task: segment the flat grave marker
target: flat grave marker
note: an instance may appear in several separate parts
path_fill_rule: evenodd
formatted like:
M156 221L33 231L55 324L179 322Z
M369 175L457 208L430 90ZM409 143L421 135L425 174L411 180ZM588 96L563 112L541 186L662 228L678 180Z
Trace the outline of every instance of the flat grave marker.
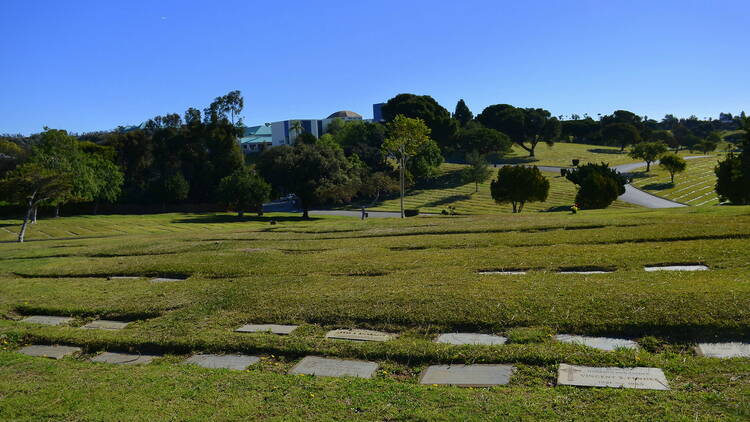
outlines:
M578 344L606 351L613 351L619 348L632 349L637 349L638 345L637 342L631 340L602 337L595 337L561 334L554 336L554 339L560 342L571 344Z
M351 360L331 359L312 356L307 356L291 369L289 374L301 374L331 377L345 377L372 378L379 365L374 362Z
M119 330L125 328L130 322L115 321L109 320L95 320L81 327L85 329L94 329L115 330Z
M604 274L613 273L615 270L605 269L589 269L591 270L585 269L580 270L572 269L561 269L556 272L558 274L579 274L583 275L598 274Z
M644 266L644 270L648 272L663 271L704 271L709 270L708 266L704 265L697 264L693 265L660 265Z
M205 354L198 354L192 356L184 361L183 364L192 364L211 369L220 369L243 370L259 361L260 357L239 354L227 355Z
M513 366L509 365L479 364L468 365L459 364L455 365L432 365L425 369L420 376L419 383L426 385L451 385L463 387L485 387L508 384L511 376L514 370Z
M486 334L472 333L444 333L439 335L435 341L436 343L440 343L456 345L504 345L507 341L507 337Z
M92 362L103 363L132 365L139 364L147 364L153 361L154 358L158 358L160 356L152 355L132 354L124 353L104 352L90 359Z
M31 323L47 325L56 326L67 324L74 319L71 317L48 316L40 315L33 315L35 316L30 316L21 320L21 322L27 323Z
M184 281L187 279L185 278L175 278L161 277L151 278L150 282L155 283L175 282Z
M724 343L701 343L696 346L696 351L699 356L719 358L750 357L750 343L730 342L726 342Z
M236 329L235 332L250 333L267 333L269 332L273 334L284 335L288 335L299 327L298 325L289 325L267 324L246 324Z
M18 352L28 356L43 357L55 359L61 359L66 356L79 353L83 350L79 347L65 346L36 345L32 345L20 349Z
M362 341L370 341L383 342L391 340L396 337L396 335L377 331L360 329L339 329L337 330L333 330L328 332L325 337L331 339Z
M106 278L109 280L137 280L142 278L144 277L136 276L110 276Z
M482 271L478 271L478 274L485 275L523 275L527 274L527 271L517 270L510 270L506 271L496 270L484 270Z
M589 367L564 364L559 364L557 385L566 385L588 387L604 387L661 390L670 390L668 383L661 369L657 368L639 367L629 368L607 367Z

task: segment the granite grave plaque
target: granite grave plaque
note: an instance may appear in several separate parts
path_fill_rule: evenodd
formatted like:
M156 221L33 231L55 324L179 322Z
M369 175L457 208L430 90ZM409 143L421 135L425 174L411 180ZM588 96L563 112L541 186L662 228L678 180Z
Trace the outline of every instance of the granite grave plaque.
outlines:
M48 316L38 315L34 315L23 319L21 322L27 323L31 323L47 325L56 326L67 324L74 319L71 317Z
M374 362L351 360L331 359L312 356L307 356L290 370L289 374L301 374L332 377L347 377L371 378L378 368L378 364Z
M507 337L486 334L472 333L443 333L438 336L434 342L457 345L501 345L507 343Z
M148 364L155 358L160 357L155 355L134 354L122 353L104 352L90 359L92 362L116 364L125 364L129 365L142 364Z
M236 332L251 333L256 333L263 332L276 334L281 335L287 335L294 331L294 330L298 328L298 325L289 325L267 324L247 324L240 327L235 330Z
M115 330L119 330L125 328L130 322L115 321L109 320L96 320L84 325L82 328L87 329L94 329Z
M456 364L458 365L432 365L425 369L420 376L419 383L427 385L451 385L463 387L485 387L508 384L514 369L511 365L478 364L472 365Z
M360 341L371 341L382 342L390 340L396 337L396 335L377 331L360 329L340 329L334 330L328 332L325 337L331 339L336 339Z
M55 359L60 359L66 356L82 352L80 347L64 346L36 345L32 345L22 348L18 352L29 356L44 357Z
M662 390L669 390L668 382L665 377L661 369L642 367L629 368L607 367L591 367L560 364L558 371L558 385L565 385L589 387L605 387Z
M232 355L200 354L192 356L183 362L185 364L194 364L206 368L215 369L224 368L222 369L243 370L253 364L257 363L260 359L259 357L238 354Z
M724 358L743 357L750 357L750 343L730 342L726 342L724 343L701 343L696 346L696 351L698 355L706 357Z
M644 270L648 272L661 271L705 271L709 269L706 265L656 265L652 266L645 266Z
M574 335L568 335L562 334L554 336L555 340L565 343L574 344L579 344L605 351L613 351L619 348L632 349L637 349L638 345L635 341L623 339L600 337L594 337Z

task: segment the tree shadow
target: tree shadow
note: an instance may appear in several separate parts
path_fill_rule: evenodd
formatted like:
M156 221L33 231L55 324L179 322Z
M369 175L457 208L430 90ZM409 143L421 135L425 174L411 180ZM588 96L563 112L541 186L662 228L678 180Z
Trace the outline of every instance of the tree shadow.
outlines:
M648 190L662 190L669 189L674 187L674 184L670 182L666 182L668 183L653 183L646 185L643 186L643 189Z
M652 175L644 170L645 171L637 172L633 172L625 173L632 179L639 179L652 177Z
M627 154L627 151L622 151L614 149L594 148L586 150L589 151L587 152L602 154L609 154L618 155Z
M424 204L423 207L437 207L443 205L452 204L452 203L471 199L471 195L467 194L457 194L459 195L454 195L443 198L430 202Z
M557 206L551 207L541 211L542 212L563 212L572 210L570 205L563 205L561 206Z
M239 217L235 215L195 215L197 216L176 219L172 219L171 223L195 223L199 224L222 223L255 222L261 222L270 223L271 221L282 222L290 222L313 221L318 220L321 218L312 217L305 219L301 216L267 216L269 215L260 216L254 215Z
M539 161L539 159L535 157L506 157L504 158L500 158L493 161L493 164L522 164L533 163Z

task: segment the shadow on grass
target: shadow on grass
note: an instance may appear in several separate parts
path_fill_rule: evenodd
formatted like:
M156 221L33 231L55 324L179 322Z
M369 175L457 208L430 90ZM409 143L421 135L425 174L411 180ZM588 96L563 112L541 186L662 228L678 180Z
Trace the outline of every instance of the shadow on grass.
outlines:
M592 153L605 154L622 155L627 153L626 151L622 151L613 149L595 148L591 148L593 149L588 149L587 151Z
M443 198L430 202L424 204L423 207L437 207L443 205L451 204L457 202L471 199L471 195L467 194L457 194L459 195L454 195Z
M662 190L669 189L674 187L674 184L670 182L666 182L668 183L653 183L646 185L645 184L642 188L646 190Z
M198 215L194 217L181 218L172 220L171 223L195 223L199 224L222 223L256 222L261 222L270 223L271 221L282 222L289 222L312 221L318 220L321 218L312 217L305 219L301 216L256 216L248 215L241 217L234 215Z
M501 158L492 162L498 164L520 164L533 163L539 161L539 159L535 157L507 157L505 158Z

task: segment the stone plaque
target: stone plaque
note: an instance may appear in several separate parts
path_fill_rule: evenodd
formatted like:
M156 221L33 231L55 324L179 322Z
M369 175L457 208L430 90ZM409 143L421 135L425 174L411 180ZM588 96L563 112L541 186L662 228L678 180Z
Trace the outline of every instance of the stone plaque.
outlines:
M74 319L70 317L49 316L33 315L21 320L21 322L48 325L56 326L68 323Z
M332 377L348 377L371 378L377 369L379 364L372 362L352 360L331 359L312 356L307 356L290 370L289 374L301 374Z
M566 385L590 387L605 387L662 390L669 390L668 382L665 377L661 369L657 368L638 367L632 368L602 367L591 367L560 364L558 371L558 385Z
M430 366L423 371L418 382L422 384L430 385L434 384L441 385L451 385L465 387L484 387L508 384L511 376L514 370L513 366L509 365L479 364L471 365L456 364L458 365L436 365Z
M390 340L397 336L394 334L362 329L340 329L338 330L333 330L328 332L325 337L331 339L339 339L361 341L375 341L382 342Z
M439 335L434 342L457 345L501 345L507 343L507 337L485 334L473 333L445 333Z
M696 346L696 351L698 355L708 357L722 358L745 357L750 357L750 343L730 342L724 343L701 343Z
M268 332L275 334L283 335L287 335L294 331L294 330L298 328L298 325L288 325L266 324L247 324L240 327L235 330L237 332L249 333Z
M656 265L654 266L645 266L644 270L648 272L661 271L705 271L709 269L707 266L703 265Z
M504 271L496 270L489 270L485 271L479 271L478 273L482 275L524 275L528 272L525 271L517 270Z
M236 370L244 370L249 366L258 362L260 358L255 356L241 355L226 355L204 354L198 354L192 356L183 362L185 364L194 364L205 368L216 369L220 368Z
M115 321L109 320L95 320L81 327L87 329L94 329L115 330L119 330L125 328L130 322Z
M154 283L174 282L184 281L186 279L178 278L156 277L157 278L152 278L150 281Z
M110 276L109 275L108 280L137 280L143 277L135 276Z
M580 274L584 275L597 274L605 274L615 272L611 270L561 270L556 273L561 274Z
M155 358L160 356L152 355L132 354L122 353L104 352L92 358L91 361L100 363L123 364L133 365L136 364L148 364Z
M82 352L80 347L62 346L36 345L33 345L22 348L18 352L29 356L44 357L55 359L60 359L66 356Z
M593 337L573 335L567 335L563 334L554 336L555 340L565 343L583 345L605 351L613 351L619 348L632 349L637 349L638 345L637 342L631 340L602 337Z

